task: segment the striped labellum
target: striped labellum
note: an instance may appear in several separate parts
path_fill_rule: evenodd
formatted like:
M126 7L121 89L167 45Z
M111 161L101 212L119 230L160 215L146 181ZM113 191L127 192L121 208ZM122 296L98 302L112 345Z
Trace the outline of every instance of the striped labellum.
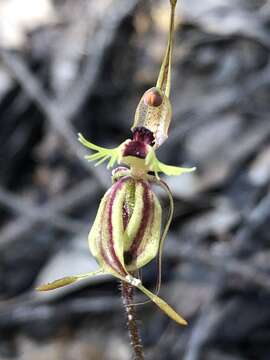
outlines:
M152 190L150 185L147 181L134 179L128 175L115 182L102 199L98 213L89 235L89 244L91 253L96 257L101 266L119 274L125 276L130 272L137 270L145 265L155 258L159 250L162 212L160 203L157 197Z

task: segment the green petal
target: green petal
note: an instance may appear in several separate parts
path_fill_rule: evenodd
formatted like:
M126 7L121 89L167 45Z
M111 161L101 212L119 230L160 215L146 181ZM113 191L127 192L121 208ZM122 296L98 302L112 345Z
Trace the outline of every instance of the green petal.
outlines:
M81 133L78 133L78 141L83 145L88 148L92 150L98 151L99 152L103 150L107 150L105 148L98 146L92 143L85 139Z
M85 157L88 161L92 161L99 160L96 164L96 166L100 165L102 163L107 160L109 161L108 164L108 168L112 168L121 156L121 145L115 148L111 149L106 148L98 146L90 142L84 138L82 134L78 133L78 139L81 144L90 149L97 152L93 154L85 156Z
M56 280L47 284L41 285L36 288L37 291L48 291L57 289L81 280L86 278L102 274L103 273L102 269L99 269L99 270L92 272L87 273L79 275L65 277Z
M181 174L195 171L196 169L195 167L189 168L185 168L168 165L165 164L158 160L153 149L149 151L145 160L146 164L148 167L149 171L153 171L158 180L159 178L158 173L161 172L169 176L176 176L181 175Z
M107 156L100 158L102 159L98 161L95 165L95 166L99 166L100 165L104 162L110 158L110 157L108 154Z
M197 169L194 167L190 168L186 168L173 166L167 165L159 161L159 167L160 171L167 175L172 176L178 176L184 173L187 173L195 171Z
M87 154L84 158L90 162L93 161L97 160L104 157L104 155L100 153L93 153L95 154L88 155Z

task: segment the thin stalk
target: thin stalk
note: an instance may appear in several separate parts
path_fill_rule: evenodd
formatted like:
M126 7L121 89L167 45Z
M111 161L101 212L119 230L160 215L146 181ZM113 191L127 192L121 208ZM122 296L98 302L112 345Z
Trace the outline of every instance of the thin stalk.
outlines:
M144 360L143 348L138 328L137 324L136 311L134 304L134 287L129 284L123 281L121 284L122 298L126 313L127 317L127 324L132 347L134 355L134 360Z

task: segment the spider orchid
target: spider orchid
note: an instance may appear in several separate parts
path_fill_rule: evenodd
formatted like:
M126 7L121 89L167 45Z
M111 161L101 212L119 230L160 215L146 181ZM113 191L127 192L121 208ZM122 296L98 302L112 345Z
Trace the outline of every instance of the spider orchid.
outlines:
M97 260L99 267L97 271L75 276L66 277L45 285L40 286L38 290L43 291L52 290L84 279L88 277L105 274L109 274L137 288L143 293L170 317L178 323L184 325L188 324L175 310L157 295L160 287L161 263L163 244L171 222L173 213L173 201L171 192L165 182L160 179L159 174L161 173L172 176L194 171L196 168L183 168L165 164L157 159L155 151L167 139L169 126L171 119L171 104L169 100L170 90L171 64L175 8L177 0L170 0L171 6L170 27L168 43L156 86L145 92L138 105L135 115L134 123L131 129L132 133L132 138L125 141L116 148L110 149L98 146L88 141L79 133L79 139L80 143L95 153L85 156L88 161L96 161L96 166L108 160L108 168L112 168L116 164L122 164L111 172L113 184L102 199L93 225L89 235L89 245L91 253ZM136 275L138 270L158 256L159 270L159 281L157 293L153 293L143 286L142 281ZM158 198L152 189L153 184L160 186L167 194L170 204L169 216L162 233L162 209Z

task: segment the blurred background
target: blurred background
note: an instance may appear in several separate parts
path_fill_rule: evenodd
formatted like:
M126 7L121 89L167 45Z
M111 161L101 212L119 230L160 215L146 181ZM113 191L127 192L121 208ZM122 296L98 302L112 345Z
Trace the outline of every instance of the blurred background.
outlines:
M101 196L110 185L110 174L103 165L96 169L83 159L85 152L75 138L79 131L96 144L113 147L128 138L136 106L143 92L155 83L166 44L169 15L168 0L0 0L0 359L37 360L129 360L129 341L117 282L109 277L100 277L49 293L36 294L35 286L62 276L94 270L97 266L87 248L87 233L94 219ZM162 296L190 321L187 328L180 327L164 315L152 303L138 307L139 322L147 359L164 360L270 360L270 195L269 190L270 168L270 55L270 0L182 0L177 8L177 15L172 86L173 119L169 139L158 152L159 159L177 165L198 166L196 173L166 179L174 195L176 209L172 226L164 248ZM144 283L154 290L157 271L154 262L143 273ZM165 209L169 205L160 193Z

